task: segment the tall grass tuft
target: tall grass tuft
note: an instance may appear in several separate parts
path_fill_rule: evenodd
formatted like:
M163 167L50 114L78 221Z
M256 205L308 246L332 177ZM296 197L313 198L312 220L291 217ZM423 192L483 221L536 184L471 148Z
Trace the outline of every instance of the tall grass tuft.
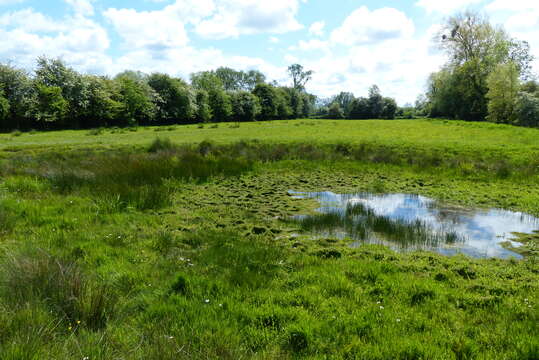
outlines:
M148 152L153 153L155 153L165 151L171 151L177 148L172 142L169 138L161 138L157 137L150 145L148 148Z
M34 251L36 250L8 254L4 262L0 265L1 271L0 294L5 301L19 307L29 303L40 304L44 305L74 327L83 326L95 330L105 327L108 319L113 313L114 303L114 296L111 290L106 286L98 284L83 273L81 268L76 264L51 255L43 251Z

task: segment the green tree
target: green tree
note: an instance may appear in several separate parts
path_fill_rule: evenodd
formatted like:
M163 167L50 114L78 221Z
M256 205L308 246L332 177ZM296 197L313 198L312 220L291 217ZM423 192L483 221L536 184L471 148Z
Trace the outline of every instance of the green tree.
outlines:
M84 80L82 75L66 65L61 59L50 59L46 57L40 57L37 61L37 67L35 71L35 80L46 86L59 87L62 92L62 97L68 102L69 110L69 117L70 127L78 127L84 121L84 117L88 114L87 108L89 103L89 97L87 84Z
M311 80L313 74L312 70L305 71L302 65L298 64L293 64L288 67L288 73L292 80L293 84L293 88L300 90L304 90L307 82Z
M491 72L487 79L488 91L487 95L488 101L488 113L487 120L492 122L503 123L514 123L516 119L515 109L517 96L519 91L519 71L517 65L512 62L498 65L495 71Z
M517 97L515 109L516 124L523 126L535 127L539 127L539 97L534 96L531 94L524 92L520 92Z
M383 104L382 110L379 116L383 119L394 119L398 108L397 104L395 100L391 98L385 97L382 102Z
M4 129L19 129L30 128L33 124L33 107L35 102L36 90L34 85L27 72L9 65L0 64L0 87L4 92L4 97L9 101L9 114L7 118L4 122Z
M205 123L210 121L213 115L212 110L209 103L209 96L207 91L201 89L196 91L196 121Z
M7 120L9 115L10 105L8 100L4 97L4 93L2 89L0 87L0 129L3 128L5 129L8 128L7 124L5 123Z
M271 85L267 84L258 84L253 91L253 93L258 99L260 104L261 110L259 116L259 120L264 120L275 119L278 115L278 110L279 102L278 95L275 88Z
M52 124L56 128L61 128L65 126L65 120L69 109L69 105L62 95L62 88L55 86L48 86L38 83L36 84L37 96L37 101L34 113L37 121L44 124L45 127L50 127L46 124Z
M87 84L88 103L86 108L87 113L84 117L84 121L81 125L86 128L106 126L114 124L116 119L120 117L123 108L122 103L117 100L120 98L119 90L115 82L107 78L103 77L88 75L84 80Z
M215 88L208 91L209 99L209 104L211 108L212 112L212 121L217 122L223 122L228 120L232 114L232 106L231 102L230 97L223 89Z
M351 106L351 110L349 114L349 118L352 119L367 119L371 117L370 105L368 99L363 97L359 97L361 98L355 98L352 102Z
M333 102L335 102L339 104L339 106L343 112L345 117L346 117L350 114L351 108L353 101L355 98L353 94L354 93L346 92L340 92L333 100Z
M276 98L277 110L277 118L282 119L286 119L294 117L294 110L291 106L292 102L291 94L287 90L286 88L282 87L275 87Z
M240 91L238 92L233 92L231 95L233 119L237 121L254 121L260 112L260 107L258 99L255 95L245 91Z
M155 109L151 94L151 89L144 83L137 81L130 77L126 76L120 76L115 79L118 87L117 94L118 98L114 99L120 103L120 107L116 121L116 125L122 126L142 124L150 124L154 117Z
M186 83L179 79L173 78L166 74L154 73L149 76L147 80L148 85L154 90L157 96L155 100L156 106L156 120L161 124L179 122L189 122L195 115L195 94Z
M380 118L383 110L384 104L383 98L380 91L379 87L377 85L373 85L369 90L368 102L369 112L369 118L376 119Z
M339 103L340 102L333 102L330 106L328 110L328 117L331 119L343 119L345 116L343 111Z
M211 90L216 89L225 90L222 80L214 73L210 71L204 71L192 74L191 75L191 85L197 90L204 90L209 93Z

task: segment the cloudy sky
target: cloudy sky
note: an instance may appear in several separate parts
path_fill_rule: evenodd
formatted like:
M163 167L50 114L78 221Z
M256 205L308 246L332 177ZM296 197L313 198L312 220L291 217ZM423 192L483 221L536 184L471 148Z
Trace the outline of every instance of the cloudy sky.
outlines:
M125 69L166 72L187 79L190 73L225 66L241 69L259 69L271 79L286 85L286 67L293 63L299 63L316 72L307 90L320 96L329 96L342 90L354 92L357 96L365 95L370 84L378 84L384 94L395 97L400 104L413 101L424 89L426 77L444 62L444 58L432 44L431 40L441 22L455 11L471 8L485 12L494 23L501 24L514 36L531 43L534 54L539 58L539 2L534 0L247 0L0 0L0 62L32 69L37 56L61 57L70 65L82 72L113 75Z

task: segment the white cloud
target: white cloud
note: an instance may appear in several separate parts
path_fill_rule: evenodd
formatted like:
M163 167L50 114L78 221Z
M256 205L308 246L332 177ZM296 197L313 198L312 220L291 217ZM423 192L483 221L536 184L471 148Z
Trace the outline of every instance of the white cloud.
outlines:
M98 24L78 13L75 17L66 17L60 20L53 19L31 9L26 9L18 11L10 12L0 15L0 61L7 61L29 69L33 68L35 60L38 56L45 55L49 57L61 57L82 71L103 72L104 68L111 62L105 54L110 44L106 30Z
M93 16L94 14L94 9L92 3L93 0L65 0L66 3L71 6L77 15L84 16Z
M168 48L183 46L188 43L188 37L184 25L179 17L172 12L167 10L159 11L139 12L133 9L116 9L112 8L105 11L103 15L111 22L118 33L124 40L126 45L130 48L147 48L159 51Z
M403 12L393 8L383 8L371 11L364 5L350 14L345 20L343 24L331 33L331 41L349 46L356 45L375 44L382 41L399 38L410 38L414 33L415 28L413 21L408 18Z
M0 27L5 28L12 28L32 32L54 32L67 30L67 24L56 21L44 15L29 8L0 15Z
M531 52L535 57L534 68L535 72L539 71L539 6L536 1L524 0L495 0L487 5L486 9L489 13L497 22L501 22L508 31L512 37L522 40L528 41L531 47Z
M324 21L316 21L318 22L314 22L309 28L309 33L312 35L318 36L322 36L324 35L324 31L325 25L326 25Z
M303 26L295 19L299 8L299 0L273 0L269 1L247 0L215 0L216 4L216 11L210 18L206 18L197 25L196 30L198 34L204 37L214 39L222 39L232 37L237 37L245 34L268 33L284 33L301 29Z
M470 6L478 4L486 0L452 0L448 1L444 0L420 0L416 2L416 6L422 7L429 13L434 13L436 12L446 14L450 14L458 10L464 9Z
M327 41L325 41L317 39L311 39L313 40L303 41L305 40L300 40L297 46L294 46L289 49L291 50L311 51L320 50L329 50L330 43Z
M274 44L279 43L280 41L278 37L275 37L273 36L269 38L269 41Z
M539 5L536 0L496 0L486 6L486 9L490 11L507 10L514 11L535 10L539 10Z

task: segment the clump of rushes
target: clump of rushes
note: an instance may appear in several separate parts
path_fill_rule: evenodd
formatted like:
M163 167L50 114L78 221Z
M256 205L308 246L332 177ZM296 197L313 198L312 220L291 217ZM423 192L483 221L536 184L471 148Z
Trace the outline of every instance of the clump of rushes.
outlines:
M115 297L110 288L87 276L77 264L60 258L39 250L27 250L8 254L1 265L0 286L0 295L6 303L10 303L17 308L22 308L28 304L46 306L70 327L83 326L91 330L97 330L105 327L108 319L113 315L114 309Z

